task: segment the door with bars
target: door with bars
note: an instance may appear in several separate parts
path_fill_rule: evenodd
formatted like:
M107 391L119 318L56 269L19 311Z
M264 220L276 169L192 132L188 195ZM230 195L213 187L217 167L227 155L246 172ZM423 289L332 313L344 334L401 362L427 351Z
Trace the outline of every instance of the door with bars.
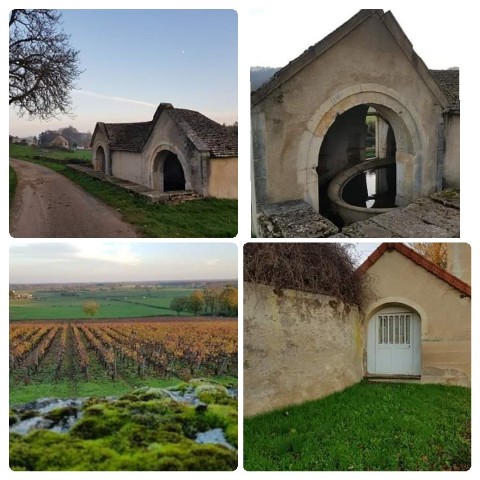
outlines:
M367 353L367 369L369 374L394 375L420 375L420 320L416 313L398 308L387 308L376 313L369 323Z

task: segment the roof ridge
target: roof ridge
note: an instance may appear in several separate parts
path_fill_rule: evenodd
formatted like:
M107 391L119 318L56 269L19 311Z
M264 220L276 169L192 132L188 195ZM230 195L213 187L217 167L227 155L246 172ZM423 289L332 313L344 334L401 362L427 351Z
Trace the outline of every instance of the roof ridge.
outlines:
M419 76L437 99L444 110L449 108L450 102L430 73L424 61L415 51L411 42L390 10L386 12L381 9L362 9L322 39L310 47L275 73L271 78L251 94L251 106L253 107L261 102L275 90L289 80L339 42L371 17L376 16L382 23Z
M370 269L385 252L394 250L401 254L448 284L462 293L470 297L471 295L471 286L449 272L436 265L406 245L401 243L388 242L390 243L383 243L358 267L357 271L361 273L366 273L367 270Z

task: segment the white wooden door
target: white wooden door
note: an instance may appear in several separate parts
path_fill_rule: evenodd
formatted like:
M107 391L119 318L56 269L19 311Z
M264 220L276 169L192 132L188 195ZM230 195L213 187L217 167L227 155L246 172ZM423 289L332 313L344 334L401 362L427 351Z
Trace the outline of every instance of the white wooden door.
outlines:
M390 375L421 375L421 330L420 319L416 313L402 308L389 307L377 312L371 319L368 326L367 353L367 369L369 374Z

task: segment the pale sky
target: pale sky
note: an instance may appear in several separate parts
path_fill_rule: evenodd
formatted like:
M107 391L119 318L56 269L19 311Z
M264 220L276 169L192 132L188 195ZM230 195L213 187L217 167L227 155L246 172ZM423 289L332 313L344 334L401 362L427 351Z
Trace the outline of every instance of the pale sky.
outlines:
M87 10L61 10L63 21L63 30L71 36L70 45L80 52L80 68L84 70L77 81L77 89L72 92L72 96L75 118L63 117L46 122L18 117L14 110L10 107L10 134L22 137L37 134L47 129L56 129L71 125L83 132L89 131L93 132L96 122L134 122L151 120L159 102L172 103L175 107L196 110L220 123L232 124L238 117L237 85L238 81L237 13L233 10Z
M340 2L326 3L298 0L291 2L275 2L271 0L257 0L251 3L249 26L251 47L250 52L250 66L259 66L282 67L344 23L367 5L347 0ZM375 7L391 11L412 43L415 50L430 69L446 69L453 66L459 67L465 18L468 14L467 9L457 8L450 2L439 1L435 2L405 2L392 1L382 2Z
M10 248L10 283L110 282L131 281L237 279L237 246L232 243L171 243L118 241L114 242L90 239L67 241L16 241Z

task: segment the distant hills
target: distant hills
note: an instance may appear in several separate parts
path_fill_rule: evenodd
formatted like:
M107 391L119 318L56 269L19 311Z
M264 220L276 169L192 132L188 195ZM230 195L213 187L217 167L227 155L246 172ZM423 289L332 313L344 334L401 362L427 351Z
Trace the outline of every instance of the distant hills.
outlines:
M267 67L255 66L251 67L250 71L251 91L253 91L257 89L271 78L275 73L281 69L281 67Z

